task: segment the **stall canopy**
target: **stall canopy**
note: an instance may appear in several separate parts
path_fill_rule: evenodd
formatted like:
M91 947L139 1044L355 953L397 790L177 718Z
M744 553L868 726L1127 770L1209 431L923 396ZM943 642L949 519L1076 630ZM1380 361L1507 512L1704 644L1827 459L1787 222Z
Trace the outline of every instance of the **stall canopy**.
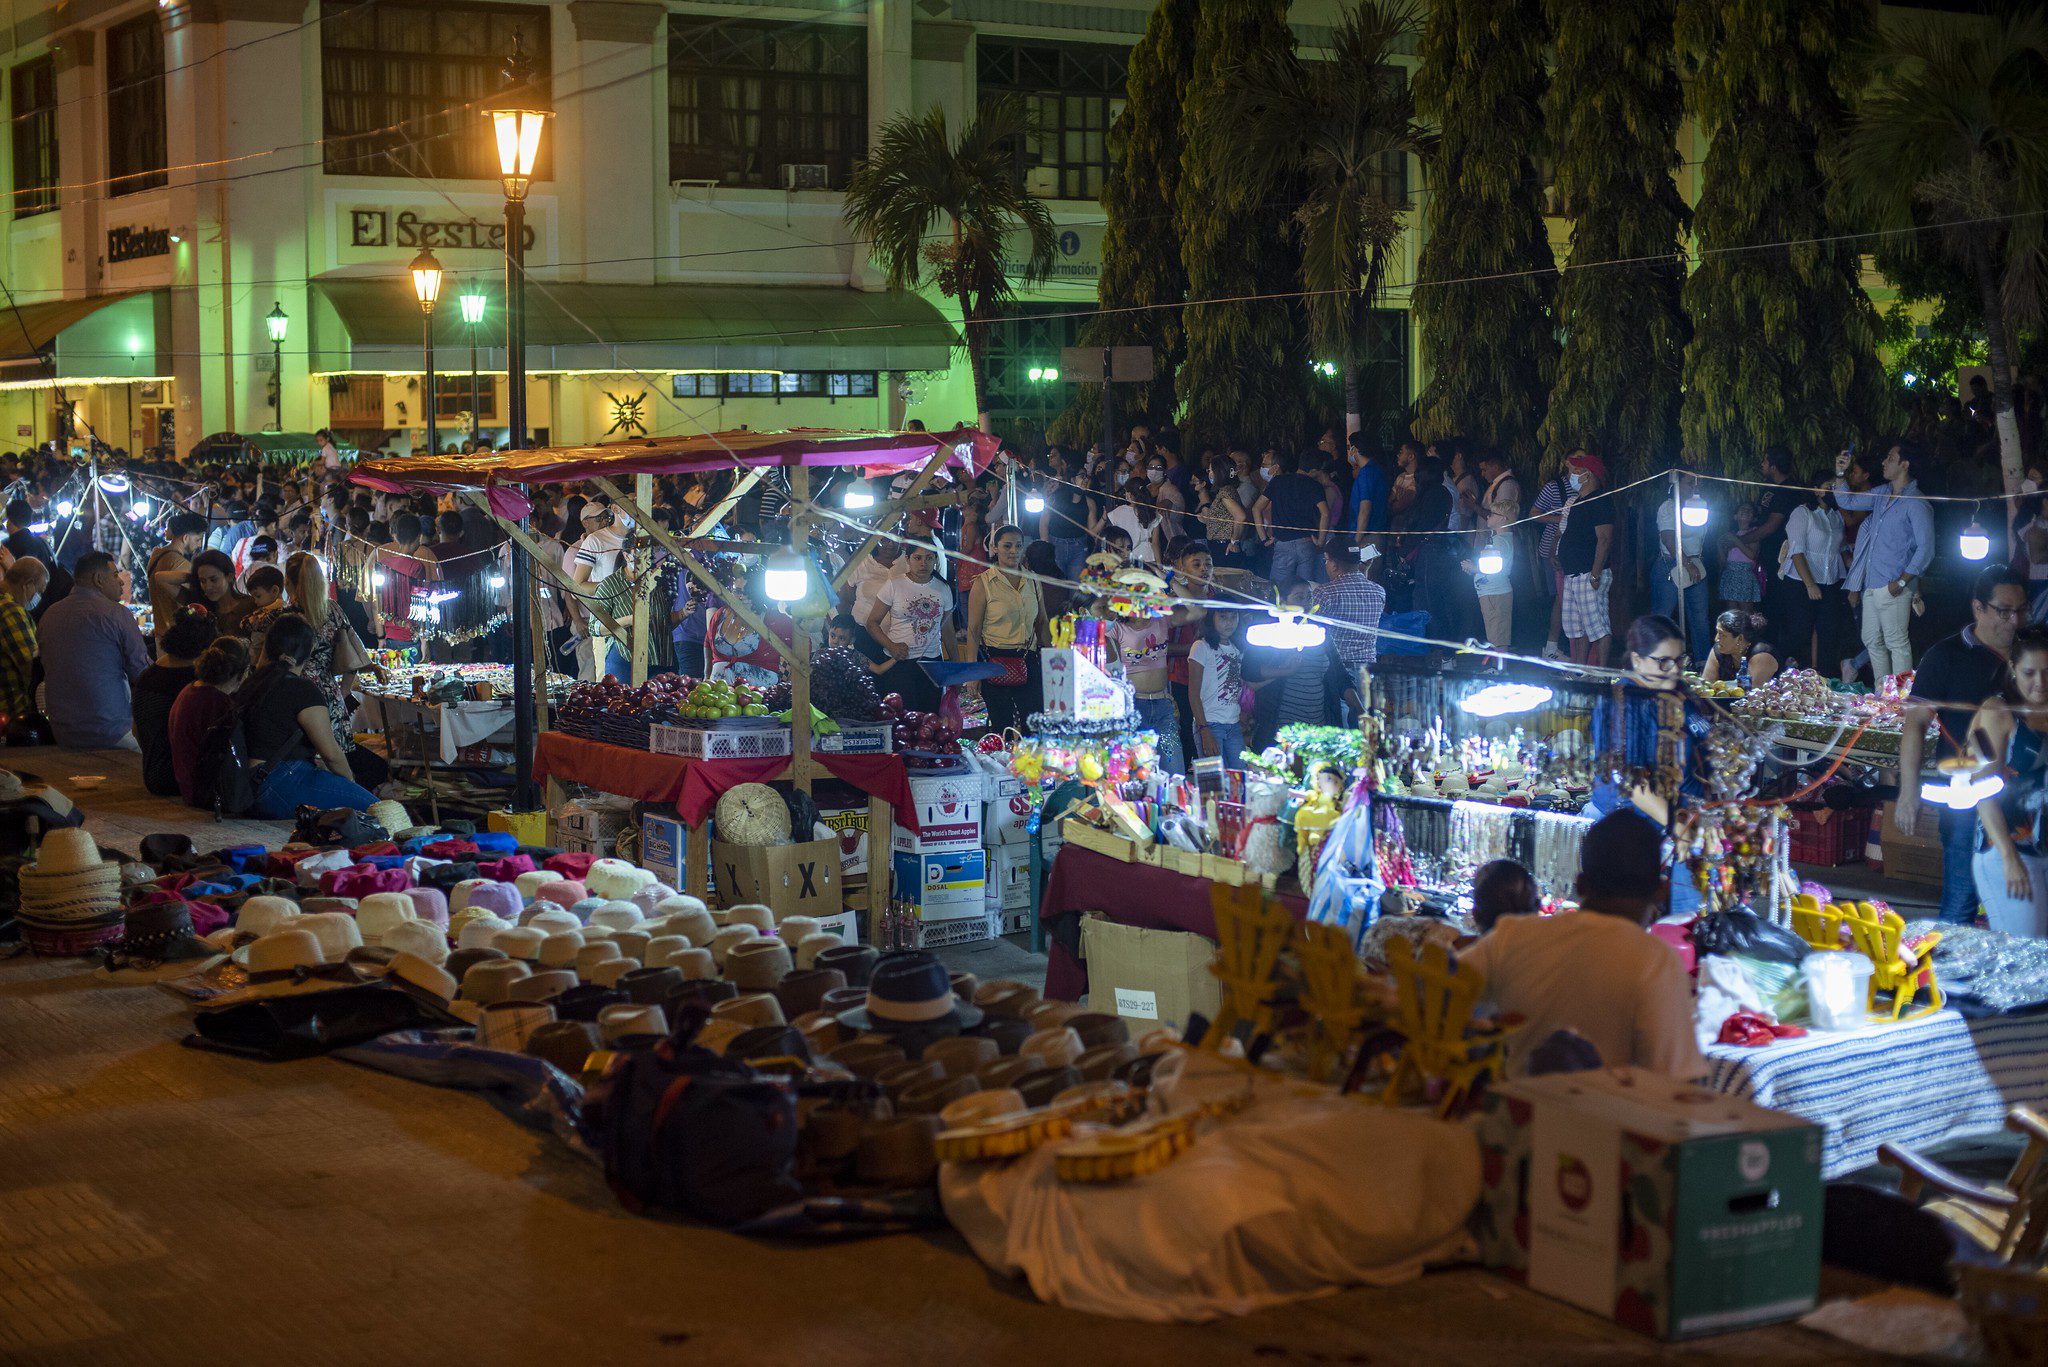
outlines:
M957 331L931 303L908 291L869 291L823 286L738 286L674 283L641 285L533 280L525 290L527 371L627 372L785 370L945 370L958 340ZM420 364L421 316L408 282L389 279L329 278L313 280L312 369L316 372L417 370ZM483 368L499 371L505 367L503 298L494 291L477 332ZM447 345L466 345L470 335L452 307L435 314L436 336Z
M169 291L135 291L22 304L0 315L0 368L16 379L18 367L34 367L45 373L53 365L57 378L155 379L168 373L167 345L170 337Z
M307 463L319 456L320 445L316 434L299 432L263 432L246 434L222 431L204 439L194 448L194 459L214 457L239 459L253 446L257 458L267 464L291 465ZM346 440L337 438L337 449L345 456L355 454L358 448Z
M351 478L357 483L381 490L482 490L500 516L523 517L526 503L510 486L572 482L596 477L706 473L742 467L863 467L886 472L926 463L936 451L951 447L960 462L979 473L995 455L996 438L969 427L945 433L798 429L779 431L737 431L647 438L590 445L370 460L356 465Z

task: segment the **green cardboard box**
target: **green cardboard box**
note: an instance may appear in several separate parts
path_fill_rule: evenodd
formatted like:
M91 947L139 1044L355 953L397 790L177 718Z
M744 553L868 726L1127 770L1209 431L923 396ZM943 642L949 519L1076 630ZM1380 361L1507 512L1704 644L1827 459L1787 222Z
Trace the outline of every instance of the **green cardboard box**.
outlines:
M1796 1318L1817 1304L1822 1227L1821 1131L1809 1121L1640 1069L1626 1068L1528 1079L1497 1087L1480 1122L1484 1186L1475 1229L1487 1263L1550 1295L1660 1339L1692 1338Z

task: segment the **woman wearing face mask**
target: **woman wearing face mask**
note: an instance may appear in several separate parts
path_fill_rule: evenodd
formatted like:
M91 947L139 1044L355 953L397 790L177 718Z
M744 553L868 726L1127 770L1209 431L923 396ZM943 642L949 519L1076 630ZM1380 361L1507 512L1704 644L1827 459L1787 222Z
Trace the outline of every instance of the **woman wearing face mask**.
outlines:
M1024 718L1043 709L1038 648L1047 638L1040 584L1021 573L1026 545L1020 529L1003 525L991 537L992 568L975 578L968 597L967 641L971 657L1001 666L1005 673L980 685L992 729L999 733L1024 726Z
M1978 802L1980 825L1973 868L1977 890L1992 930L2034 938L2048 937L2048 789L2048 631L2029 626L2017 632L2009 654L2010 677L2004 693L1985 702L1972 720L1969 734L1979 755L2002 766L2003 790Z
M1150 501L1158 511L1162 525L1161 542L1169 542L1181 534L1182 516L1186 509L1186 501L1178 488L1169 478L1164 460L1156 453L1148 458L1145 470L1145 481Z

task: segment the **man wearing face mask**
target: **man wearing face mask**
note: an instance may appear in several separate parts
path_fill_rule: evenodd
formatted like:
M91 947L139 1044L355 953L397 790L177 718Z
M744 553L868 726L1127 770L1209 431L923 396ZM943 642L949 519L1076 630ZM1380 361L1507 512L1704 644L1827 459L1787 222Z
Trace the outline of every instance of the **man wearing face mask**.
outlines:
M1275 586L1283 589L1302 584L1312 585L1320 581L1319 548L1327 539L1330 512L1321 482L1298 472L1298 461L1292 453L1268 451L1260 468L1267 487L1254 504L1253 514L1261 541L1271 549L1271 566L1267 576Z
M1159 513L1164 524L1162 536L1165 541L1172 541L1183 534L1182 516L1186 509L1186 501L1182 493L1169 477L1169 472L1163 457L1155 453L1148 459L1145 472L1151 501Z
M1598 497L1607 481L1604 462L1596 455L1582 449L1574 452L1566 463L1572 498L1566 504L1557 557L1563 577L1562 624L1573 662L1605 664L1610 628L1609 599L1615 524L1612 499Z
M38 646L35 622L31 616L49 580L49 572L40 560L29 557L15 560L0 582L0 709L10 719L28 716L33 710L33 669Z

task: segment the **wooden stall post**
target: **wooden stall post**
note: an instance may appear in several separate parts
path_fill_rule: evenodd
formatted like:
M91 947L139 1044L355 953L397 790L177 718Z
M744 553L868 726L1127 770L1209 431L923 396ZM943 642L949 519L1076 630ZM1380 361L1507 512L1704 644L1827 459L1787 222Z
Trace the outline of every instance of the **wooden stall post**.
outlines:
M883 532L941 471L952 455L951 448L940 446L922 468L902 499L892 500L879 506L872 514L876 521L877 530L870 533L848 558L832 585L835 592L843 589L857 566L883 538ZM964 490L949 497L964 498Z
M793 632L794 655L789 660L792 689L792 759L790 775L796 788L807 795L811 793L818 766L812 756L811 684L810 672L811 644L808 630L798 621ZM810 469L800 464L791 469L792 505L790 513L791 547L799 555L808 559L811 518L810 507Z
M705 586L724 607L736 615L785 659L791 658L791 650L764 622L741 593L732 593L691 556L687 554L688 547L665 528L649 520L639 504L626 496L609 480L599 477L591 482L646 528L655 541L675 556L687 572ZM749 542L753 554L769 554L773 547Z
M650 605L647 580L651 559L649 544L641 538L634 538L630 554L630 577L634 587L630 665L630 681L636 688L647 681L650 645L649 628ZM644 510L652 501L652 474L637 474L635 478L636 526L644 520ZM663 609L664 622L667 610Z

